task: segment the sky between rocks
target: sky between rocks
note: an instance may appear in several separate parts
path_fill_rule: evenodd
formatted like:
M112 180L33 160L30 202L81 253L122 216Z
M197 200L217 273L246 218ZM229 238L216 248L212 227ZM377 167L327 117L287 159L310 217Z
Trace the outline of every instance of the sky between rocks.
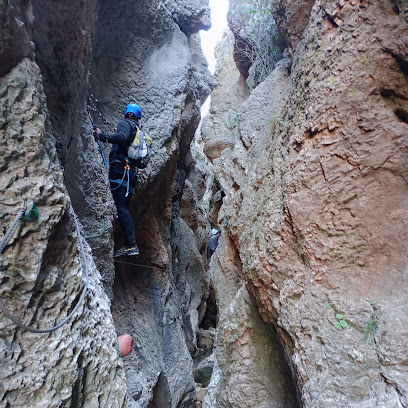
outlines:
M222 39L223 32L227 27L227 15L229 3L228 0L210 0L209 2L211 9L211 19L212 25L210 30L206 31L200 31L202 47L205 56L209 64L210 73L214 74L216 60L214 54L216 44ZM203 117L208 111L211 98L209 97L202 107L201 111Z

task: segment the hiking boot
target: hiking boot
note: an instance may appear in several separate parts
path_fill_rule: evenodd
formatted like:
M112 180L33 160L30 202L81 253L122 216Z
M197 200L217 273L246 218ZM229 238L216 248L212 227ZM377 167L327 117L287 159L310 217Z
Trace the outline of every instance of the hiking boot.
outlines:
M124 256L132 257L134 256L138 256L139 254L139 250L137 245L135 244L129 247L125 246L118 250L119 251L114 252L113 257L116 258Z

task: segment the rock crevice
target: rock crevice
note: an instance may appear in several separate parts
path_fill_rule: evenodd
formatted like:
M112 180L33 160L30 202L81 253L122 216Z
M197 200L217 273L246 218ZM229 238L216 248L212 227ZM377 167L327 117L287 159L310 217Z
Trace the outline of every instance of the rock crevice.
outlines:
M406 370L403 356L406 345L404 324L393 325L396 313L404 309L406 256L405 239L406 191L406 103L407 81L405 63L407 59L404 11L406 7L398 4L400 12L396 14L393 2L318 1L304 2L272 1L271 6L281 33L286 35L291 61L284 61L241 102L237 98L244 79L235 65L231 51L227 53L216 74L218 86L214 91L210 113L202 127L203 150L211 161L225 196L217 219L223 236L232 239L242 263L243 280L255 300L263 320L275 329L299 390L299 405L306 407L358 407L405 406L407 397ZM228 370L219 362L231 355L227 345L218 342L216 375L209 386L213 396L205 406L214 407L222 398L226 407L229 393ZM231 288L222 283L227 271L211 263L214 288L219 298L228 299ZM216 254L218 260L230 256L230 246L222 243ZM227 316L232 303L231 299L219 304L221 316ZM235 114L232 126L222 118L229 111ZM224 90L228 90L229 98L216 99ZM375 347L363 338L368 336L375 339ZM375 305L375 317L373 321L371 305ZM385 372L388 383L381 379ZM217 336L223 336L219 326Z
M0 205L1 230L4 234L23 203L32 199L39 211L39 222L21 225L1 255L1 297L13 313L34 325L58 323L75 306L83 286L84 270L74 226L74 211L81 220L81 236L95 236L84 245L89 272L89 291L74 318L56 332L37 337L17 328L1 313L1 371L0 404L6 406L121 406L137 407L153 405L176 407L185 395L193 389L193 358L197 346L195 338L208 294L205 269L205 221L191 211L197 205L194 194L184 210L192 214L190 227L180 219L180 201L193 169L189 146L200 118L200 106L210 92L212 81L199 44L198 30L209 26L209 3L199 1L116 3L95 0L90 2L5 2L2 12L1 83L2 125L1 186L3 199ZM136 264L114 264L111 257L115 242L119 247L121 240L105 167L91 133L87 107L97 126L109 133L123 115L124 108L128 102L137 102L143 109L144 126L153 138L154 156L148 169L138 172L138 185L132 204L141 256ZM118 356L117 335L130 332L136 345L131 356L123 360ZM105 157L109 155L109 146L102 146Z

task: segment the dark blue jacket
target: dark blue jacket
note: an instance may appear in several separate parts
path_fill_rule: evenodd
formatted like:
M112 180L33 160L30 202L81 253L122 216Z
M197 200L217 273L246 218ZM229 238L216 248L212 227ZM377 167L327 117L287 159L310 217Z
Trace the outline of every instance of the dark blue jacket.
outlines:
M217 248L220 234L218 233L214 235L210 238L210 239L208 243L209 248L213 251Z
M103 142L107 142L112 144L112 146L109 158L110 167L109 172L109 178L112 180L122 179L124 172L124 166L126 165L126 161L128 148L132 142L133 138L136 133L136 124L137 122L131 119L121 119L117 125L116 133L112 134L99 133L99 139ZM130 175L131 185L134 185L136 181L135 172L135 168L129 160L131 168Z

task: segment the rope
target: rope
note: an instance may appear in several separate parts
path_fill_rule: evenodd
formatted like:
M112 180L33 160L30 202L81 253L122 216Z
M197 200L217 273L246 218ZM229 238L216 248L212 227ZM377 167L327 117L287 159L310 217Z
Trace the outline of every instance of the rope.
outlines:
M128 265L143 267L143 268L157 270L167 271L167 269L158 267L152 267L140 264L134 263L126 262L115 260L113 261L116 263L118 263Z
M102 213L101 217L102 223L102 232L96 235L85 236L85 240L97 238L102 236L104 234L105 230L105 223L104 216Z
M18 214L6 233L0 245L0 254L1 254L18 228L20 220L24 215L26 211L25 209L21 210L20 210Z
M127 174L127 188L126 192L125 197L128 197L129 193L130 185L130 168L128 164L128 161L126 161L126 167L125 167Z
M102 158L104 167L105 167L107 162L106 161L103 151L101 143L99 139L100 138L96 139L96 140L98 144L98 149ZM87 110L88 116L90 120L92 126L94 130L95 131L97 127L96 126L92 118L88 109Z
M78 189L66 176L65 171L63 167L61 167L64 179L65 180L69 183L74 190L80 193L85 193L93 189L98 182L99 181L98 178L96 178L88 188L83 190ZM97 176L97 173L94 168L95 174Z
M85 297L87 291L89 280L89 273L88 266L84 249L83 245L80 231L76 215L74 213L74 219L78 237L79 245L82 255L84 263L86 275L85 281L85 285L82 292L81 296L74 308L64 321L53 327L46 329L36 329L28 326L23 323L10 313L1 300L0 301L0 307L5 315L11 320L18 326L23 329L31 332L40 334L53 332L68 322L73 316L76 312ZM19 212L19 216L20 214L23 210Z
M103 150L101 143L99 139L97 139L98 147L98 149L101 155L103 162L104 167L105 167L107 163L104 155Z
M111 116L107 114L105 109L103 105L99 102L99 100L94 97L92 93L89 93L88 96L88 106L87 104L88 109L94 111L92 112L96 112L97 116L101 119L104 124L111 125L111 123L114 123ZM109 116L110 121L103 116ZM101 110L103 110L105 114L102 114ZM97 103L98 107L96 105Z

